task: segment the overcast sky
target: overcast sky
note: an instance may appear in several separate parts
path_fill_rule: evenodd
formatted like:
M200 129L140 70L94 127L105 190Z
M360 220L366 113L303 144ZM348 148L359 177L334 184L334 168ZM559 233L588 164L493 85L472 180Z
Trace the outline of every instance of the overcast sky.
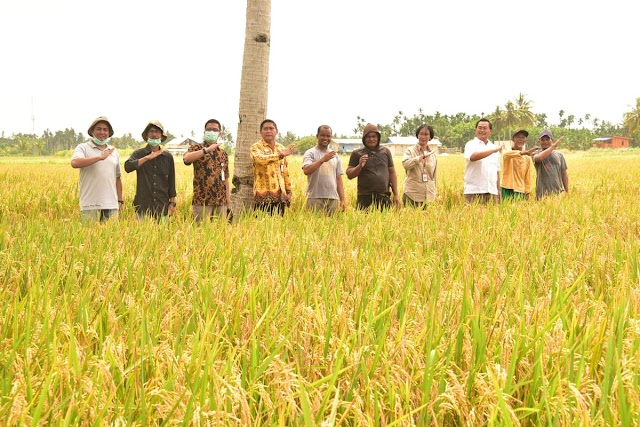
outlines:
M389 123L399 110L410 116L422 108L426 114L488 113L524 92L537 113L546 113L551 123L558 123L559 109L578 117L587 114L618 124L640 93L637 18L640 12L638 1L544 0L453 0L443 1L413 0L272 0L272 16L268 116L277 122L281 133L291 131L300 136L314 134L318 125L327 123L339 134L352 135L359 115L374 123ZM195 132L200 137L205 120L216 117L236 135L244 36L246 4L245 0L125 0L102 1L84 0L0 0L0 130L7 134L32 131L32 110L35 117L35 133L71 127L84 134L94 117L105 115L111 120L117 136L131 131L137 138L149 120L158 118L172 134L180 136Z

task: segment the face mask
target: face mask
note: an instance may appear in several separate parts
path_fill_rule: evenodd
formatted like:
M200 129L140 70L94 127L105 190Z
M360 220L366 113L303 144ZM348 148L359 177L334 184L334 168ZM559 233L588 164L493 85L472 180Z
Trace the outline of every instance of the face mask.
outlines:
M97 145L101 146L107 144L110 140L110 138L105 139L104 141L100 141L98 138L94 137L92 137L92 142Z
M153 139L149 138L148 140L147 138L147 143L152 146L155 147L159 146L161 144L161 140L159 139Z
M205 131L204 134L204 140L208 142L216 143L218 139L219 135L220 134L216 131Z

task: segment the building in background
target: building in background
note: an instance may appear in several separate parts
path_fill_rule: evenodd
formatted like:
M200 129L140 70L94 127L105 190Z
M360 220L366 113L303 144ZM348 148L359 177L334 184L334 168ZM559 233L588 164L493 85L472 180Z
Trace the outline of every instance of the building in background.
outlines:
M626 137L616 136L604 136L606 137L601 137L593 139L593 148L629 148L631 139Z
M187 151L190 145L196 144L200 143L189 137L178 137L171 140L165 144L165 149L173 155L184 155Z

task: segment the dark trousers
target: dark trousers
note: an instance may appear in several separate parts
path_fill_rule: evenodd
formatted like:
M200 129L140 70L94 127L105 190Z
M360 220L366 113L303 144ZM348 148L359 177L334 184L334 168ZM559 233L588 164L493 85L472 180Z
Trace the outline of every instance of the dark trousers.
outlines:
M357 208L361 210L366 210L371 208L383 211L382 210L390 208L392 204L389 194L374 193L369 195L357 195Z
M278 214L283 217L284 215L286 204L282 202L275 203L257 203L254 209L262 211L270 215Z

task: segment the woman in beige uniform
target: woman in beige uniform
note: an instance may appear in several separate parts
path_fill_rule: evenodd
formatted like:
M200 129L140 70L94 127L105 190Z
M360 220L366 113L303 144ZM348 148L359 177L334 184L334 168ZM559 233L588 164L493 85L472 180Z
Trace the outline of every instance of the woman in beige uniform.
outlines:
M427 204L434 201L436 196L436 184L437 160L436 151L431 149L428 144L430 140L434 138L434 129L429 125L423 124L417 128L416 133L418 141L415 146L407 148L403 157L402 163L406 171L406 177L404 185L403 202L405 206L416 207L426 207Z

